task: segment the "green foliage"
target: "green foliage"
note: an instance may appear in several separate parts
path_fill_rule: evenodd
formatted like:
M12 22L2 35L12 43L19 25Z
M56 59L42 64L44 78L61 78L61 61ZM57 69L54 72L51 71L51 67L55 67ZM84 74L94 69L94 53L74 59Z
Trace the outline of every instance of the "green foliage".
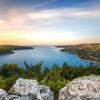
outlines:
M0 73L5 77L16 75L17 75L18 69L18 65L16 64L3 64L0 69Z
M4 78L0 76L0 87L1 89L5 89L7 86L5 79L2 79Z
M43 78L45 79L42 79L40 83L42 84L50 87L53 92L54 90L55 100L57 100L58 96L59 90L65 86L69 81L70 80L66 80L58 75L56 77L56 73L55 75L50 74L47 76Z
M31 65L33 64L29 65L25 62L24 61L25 67L25 73L27 73L27 76L24 77L31 78L32 78L40 80L42 75L42 63L44 62L37 63L39 64Z
M10 76L12 77L7 77L5 80L7 85L6 90L9 90L15 82L19 77L17 76Z

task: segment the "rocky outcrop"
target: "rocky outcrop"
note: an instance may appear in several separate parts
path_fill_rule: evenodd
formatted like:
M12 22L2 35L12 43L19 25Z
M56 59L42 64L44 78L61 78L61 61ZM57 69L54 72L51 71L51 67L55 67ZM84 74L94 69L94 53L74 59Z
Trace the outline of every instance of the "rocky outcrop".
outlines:
M0 90L0 100L7 100L8 96L7 92L5 90L1 89Z
M71 82L68 84L67 85L67 86L60 90L59 95L59 100L100 100L100 76L91 76L87 77L84 77L75 79Z
M40 85L40 92L42 100L53 100L53 92L51 92L49 87L48 86Z
M36 80L29 79L31 80L27 79L25 79L19 78L9 91L7 95L7 92L1 89L0 92L0 98L1 96L0 100L53 100L53 93L48 86L40 85L39 86Z

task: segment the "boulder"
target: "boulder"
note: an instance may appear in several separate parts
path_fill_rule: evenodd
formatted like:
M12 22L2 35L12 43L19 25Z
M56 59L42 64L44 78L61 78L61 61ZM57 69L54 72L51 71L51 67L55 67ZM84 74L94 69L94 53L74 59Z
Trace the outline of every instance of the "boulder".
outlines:
M64 88L60 90L59 95L59 100L100 100L100 76L85 76L87 77L83 77L75 79L69 83Z
M19 78L16 82L8 92L8 93L2 89L0 89L0 100L53 100L53 93L48 86L40 85L38 85L37 81L32 79L27 79Z
M44 100L53 100L53 93L48 86L40 85L40 90L41 98Z
M9 92L11 94L19 95L22 96L31 94L36 95L39 93L39 88L38 84L36 80L30 80L32 79L28 80L30 79L25 79L19 78L16 82L12 87Z
M0 90L0 100L7 100L8 96L7 92L5 90L1 89Z

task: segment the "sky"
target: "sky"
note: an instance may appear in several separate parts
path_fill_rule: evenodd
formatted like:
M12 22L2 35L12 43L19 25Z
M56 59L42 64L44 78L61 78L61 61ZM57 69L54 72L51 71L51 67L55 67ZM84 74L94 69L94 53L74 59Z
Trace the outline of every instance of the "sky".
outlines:
M0 44L20 45L67 45L71 44L90 43L100 43L100 0L0 0Z

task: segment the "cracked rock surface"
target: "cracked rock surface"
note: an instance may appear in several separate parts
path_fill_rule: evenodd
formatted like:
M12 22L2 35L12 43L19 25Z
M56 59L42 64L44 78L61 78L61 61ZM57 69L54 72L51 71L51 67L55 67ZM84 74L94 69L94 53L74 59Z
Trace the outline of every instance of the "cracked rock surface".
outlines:
M64 88L60 90L59 95L59 100L100 100L100 76L85 76L87 77L83 77L75 79L69 83Z
M8 93L2 89L0 89L0 100L53 100L53 93L48 86L40 85L39 86L36 80L28 79L19 78L16 82L8 92Z

